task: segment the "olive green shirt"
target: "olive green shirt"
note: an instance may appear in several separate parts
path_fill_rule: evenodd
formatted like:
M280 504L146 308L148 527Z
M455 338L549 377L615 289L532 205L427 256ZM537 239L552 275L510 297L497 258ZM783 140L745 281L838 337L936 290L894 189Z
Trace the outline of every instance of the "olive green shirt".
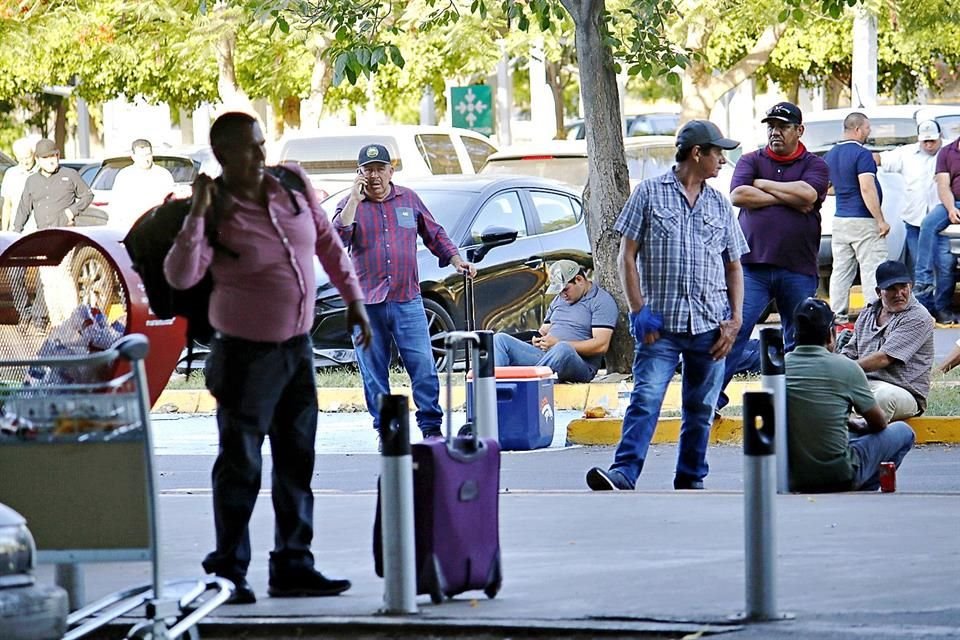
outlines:
M848 445L849 441L847 422L852 407L862 414L877 404L863 371L856 362L838 354L831 353L825 347L800 345L785 356L788 426L788 449L790 489L794 491L811 491L838 487L851 482L854 476L854 460Z

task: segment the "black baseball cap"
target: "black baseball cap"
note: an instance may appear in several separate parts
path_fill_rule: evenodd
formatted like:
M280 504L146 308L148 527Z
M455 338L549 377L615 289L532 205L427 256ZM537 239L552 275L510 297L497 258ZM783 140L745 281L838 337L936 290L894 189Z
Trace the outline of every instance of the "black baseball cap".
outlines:
M903 263L896 261L885 261L878 266L876 270L876 277L877 287L881 289L886 289L898 284L912 284L912 279L907 268Z
M712 145L727 150L735 149L741 143L731 139L725 138L717 125L707 120L692 120L683 125L677 135L676 146L682 149L687 149L696 146Z
M390 155L386 147L380 144L368 144L361 148L358 158L358 166L363 166L370 163L379 163L390 164L391 160Z
M834 323L834 314L828 304L823 300L813 297L809 297L802 301L797 307L795 313L795 320L798 325L805 325L821 333L830 330Z
M781 102L774 105L766 112L765 117L760 121L763 123L774 120L797 125L802 124L802 112L795 104L788 102Z

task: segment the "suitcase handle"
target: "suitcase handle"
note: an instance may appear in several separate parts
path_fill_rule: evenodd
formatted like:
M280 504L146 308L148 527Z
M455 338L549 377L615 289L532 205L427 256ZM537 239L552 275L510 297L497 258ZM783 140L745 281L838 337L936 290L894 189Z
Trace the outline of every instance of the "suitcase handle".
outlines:
M454 436L452 416L452 375L454 358L457 346L462 343L466 344L469 363L469 350L479 347L479 337L475 331L451 331L446 334L444 341L446 353L446 396L447 430L446 439L448 444ZM471 428L472 439L476 442L477 438L476 428Z

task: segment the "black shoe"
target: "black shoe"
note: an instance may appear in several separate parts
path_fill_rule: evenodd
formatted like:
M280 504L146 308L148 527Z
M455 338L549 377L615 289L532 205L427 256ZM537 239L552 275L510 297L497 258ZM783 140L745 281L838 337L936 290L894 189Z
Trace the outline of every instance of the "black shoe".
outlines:
M935 319L938 324L953 324L957 323L957 316L952 312L948 310L937 310L934 315Z
M674 490L703 490L704 486L703 481L689 476L681 475L676 475L674 481Z
M636 487L619 471L614 469L606 470L595 466L586 473L586 481L589 488L594 491L627 490L632 490Z
M423 440L431 438L443 438L443 434L441 428L431 428L422 430L422 436Z
M329 579L314 569L301 569L294 573L282 576L271 576L268 588L268 594L272 597L280 598L293 597L313 597L334 596L346 591L351 587L351 581L344 579Z
M220 576L233 582L235 588L232 595L226 600L224 604L229 605L239 605L252 604L256 602L256 597L252 588L244 577L230 576Z

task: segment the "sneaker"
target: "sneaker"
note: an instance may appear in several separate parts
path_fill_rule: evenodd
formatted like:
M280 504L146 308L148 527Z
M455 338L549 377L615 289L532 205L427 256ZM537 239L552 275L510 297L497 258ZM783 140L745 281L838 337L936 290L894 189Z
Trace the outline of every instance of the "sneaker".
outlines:
M431 428L422 430L422 437L424 441L431 438L444 438L441 428Z
M675 490L704 490L704 484L702 480L687 476L678 474L675 477L673 484Z
M217 575L231 581L234 585L234 590L232 595L223 603L227 605L241 605L252 604L256 602L256 597L252 588L244 577L223 575Z
M937 310L934 315L937 324L955 324L958 320L956 315L952 312L948 310Z
M595 466L586 473L586 481L589 488L594 491L627 490L634 490L634 485L619 471L614 469L606 470Z
M295 597L320 597L337 595L351 588L351 581L344 579L334 579L328 578L318 571L311 569L302 569L292 574L284 576L271 576L268 587L268 594L272 597L280 598Z

